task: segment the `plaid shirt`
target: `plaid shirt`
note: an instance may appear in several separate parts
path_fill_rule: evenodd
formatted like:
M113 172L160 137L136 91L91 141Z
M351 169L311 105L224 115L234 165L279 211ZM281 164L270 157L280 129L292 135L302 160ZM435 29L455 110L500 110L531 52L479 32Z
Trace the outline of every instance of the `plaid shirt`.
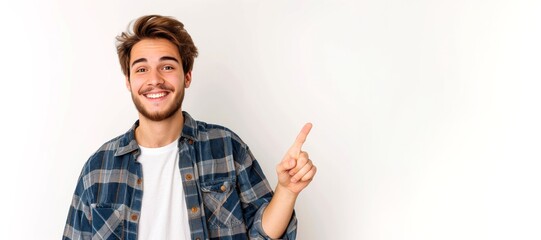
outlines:
M184 125L178 144L180 161L179 168L182 178L192 240L215 239L239 240L244 239L269 239L262 229L262 213L274 195L259 165L247 146L235 133L224 127L196 121L184 111ZM142 166L137 160L140 150L134 136L138 120L128 132L106 143L90 157L84 166L75 190L62 239L117 239L136 240L143 193L143 178ZM297 222L294 214L282 239L295 239Z

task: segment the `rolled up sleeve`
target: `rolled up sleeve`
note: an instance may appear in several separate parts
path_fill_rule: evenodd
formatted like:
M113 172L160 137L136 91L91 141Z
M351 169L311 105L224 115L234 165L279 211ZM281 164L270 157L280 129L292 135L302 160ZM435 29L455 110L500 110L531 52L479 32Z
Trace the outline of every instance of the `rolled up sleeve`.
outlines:
M273 192L261 168L249 149L245 146L239 153L240 158L237 163L237 183L240 190L240 197L242 204L244 214L244 218L247 226L250 239L272 239L263 231L262 222L263 213L273 197ZM294 211L284 234L280 239L289 240L296 239L297 221Z

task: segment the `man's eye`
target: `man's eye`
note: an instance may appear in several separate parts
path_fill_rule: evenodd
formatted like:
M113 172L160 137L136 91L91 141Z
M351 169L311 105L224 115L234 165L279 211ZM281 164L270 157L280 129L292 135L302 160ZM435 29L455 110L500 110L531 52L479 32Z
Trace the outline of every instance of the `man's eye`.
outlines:
M171 66L165 66L164 65L163 70L172 70L175 69Z
M135 71L138 73L146 72L146 69L144 68L140 68Z

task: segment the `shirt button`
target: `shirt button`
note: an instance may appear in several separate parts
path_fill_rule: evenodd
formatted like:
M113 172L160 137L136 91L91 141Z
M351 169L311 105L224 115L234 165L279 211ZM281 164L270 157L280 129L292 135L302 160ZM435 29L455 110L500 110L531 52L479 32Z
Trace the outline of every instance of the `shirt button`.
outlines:
M191 209L192 213L195 213L193 214L197 213L198 209L198 207L192 207Z
M190 141L188 141L190 145L191 145L195 142L191 139L188 140Z
M185 177L186 180L192 180L193 176L190 174L186 174Z
M142 182L142 179L140 178L137 179L137 183L139 186Z
M224 192L227 190L226 186L224 185L223 184L220 188L221 191Z
M200 240L200 238L196 238L196 240Z
M138 215L136 214L132 214L131 216L131 220L136 221L137 221L138 217Z

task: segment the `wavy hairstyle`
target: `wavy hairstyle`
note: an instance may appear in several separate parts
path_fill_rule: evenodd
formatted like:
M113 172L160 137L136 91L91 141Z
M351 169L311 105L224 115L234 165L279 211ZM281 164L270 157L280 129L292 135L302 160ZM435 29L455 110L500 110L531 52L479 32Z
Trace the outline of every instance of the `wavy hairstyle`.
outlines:
M185 29L183 24L172 17L156 15L147 15L141 17L136 20L131 31L129 25L127 31L122 33L116 37L117 42L116 46L119 59L122 70L125 76L129 77L130 71L130 66L129 66L131 50L135 44L144 39L165 39L177 46L182 62L184 73L191 71L193 67L194 59L198 55L198 51L193 42L191 37Z

